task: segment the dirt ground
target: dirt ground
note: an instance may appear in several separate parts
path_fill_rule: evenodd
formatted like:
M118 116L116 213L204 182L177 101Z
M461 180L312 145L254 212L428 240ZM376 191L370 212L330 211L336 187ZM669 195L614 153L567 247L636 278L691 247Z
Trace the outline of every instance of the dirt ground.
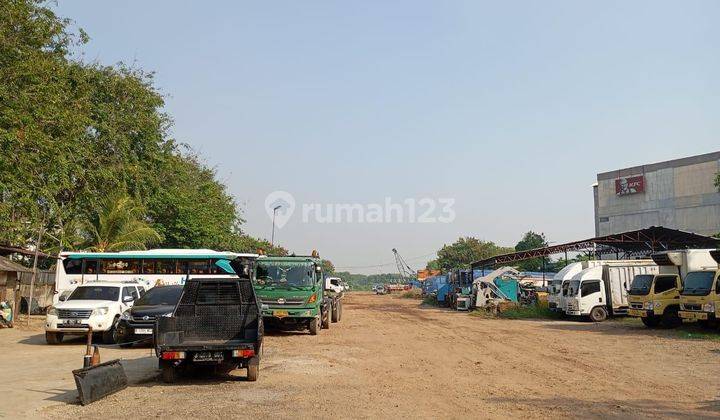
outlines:
M103 351L103 360L122 356L132 384L128 389L88 406L78 406L70 370L82 363L82 344L78 341L58 346L44 346L41 330L0 330L0 345L4 349L0 368L5 379L0 387L0 417L103 418L124 418L130 415L148 417L190 417L365 418L369 417L430 418L491 418L508 417L539 418L553 416L618 418L663 417L720 417L720 341L680 339L674 331L648 330L636 322L614 321L598 324L583 322L485 319L443 309L423 307L415 300L359 293L348 294L342 322L314 337L301 333L268 332L258 383L245 382L242 378L206 376L182 379L174 386L157 381L156 360L147 348Z

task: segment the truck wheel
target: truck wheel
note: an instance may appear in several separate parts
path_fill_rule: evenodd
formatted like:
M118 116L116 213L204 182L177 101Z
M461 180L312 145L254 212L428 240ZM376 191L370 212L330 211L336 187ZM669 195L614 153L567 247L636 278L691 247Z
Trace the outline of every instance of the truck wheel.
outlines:
M309 323L309 331L311 335L317 335L320 329L320 322L318 318L313 318Z
M606 310L602 307L596 307L594 308L593 308L590 314L590 319L594 322L601 322L605 320L606 320L608 315Z
M340 302L336 303L337 304L332 305L332 322L338 322L340 319Z
M333 310L331 309L332 310L328 311L325 312L323 317L322 318L322 329L329 329L330 327L330 312Z
M247 380L253 382L257 380L258 379L259 371L259 359L256 358L258 357L252 357L248 363L247 372Z
M644 325L649 328L653 328L657 327L660 323L661 319L659 317L651 316L649 317L642 317L641 320Z
M661 320L663 327L668 328L675 328L682 325L682 320L678 314L678 310L673 308L669 308L664 311Z
M706 329L715 329L717 326L717 322L714 320L699 320L697 321L701 328Z
M63 333L51 332L46 332L45 335L47 344L54 345L60 344L62 342L64 335Z
M177 376L176 367L169 363L162 365L162 374L161 372L163 382L167 383L171 383L175 382Z

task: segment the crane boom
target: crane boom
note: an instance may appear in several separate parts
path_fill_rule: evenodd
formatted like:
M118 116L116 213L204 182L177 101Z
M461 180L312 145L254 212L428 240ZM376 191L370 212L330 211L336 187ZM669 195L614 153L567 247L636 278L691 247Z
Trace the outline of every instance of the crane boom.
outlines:
M397 250L397 249L393 248L392 251L394 255L397 268L400 276L403 282L408 282L415 277L415 272L406 262Z

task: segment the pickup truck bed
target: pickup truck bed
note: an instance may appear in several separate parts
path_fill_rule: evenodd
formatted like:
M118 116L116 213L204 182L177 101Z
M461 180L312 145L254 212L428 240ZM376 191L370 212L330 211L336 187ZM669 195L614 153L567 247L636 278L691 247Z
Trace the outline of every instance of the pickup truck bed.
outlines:
M160 360L160 366L163 371L163 379L170 383L175 377L175 370L185 368L196 362L229 365L233 367L248 367L248 380L256 380L262 341L262 319L259 315L260 311L250 280L241 278L220 279L214 278L192 278L186 281L180 300L171 316L158 318L156 338L156 353Z

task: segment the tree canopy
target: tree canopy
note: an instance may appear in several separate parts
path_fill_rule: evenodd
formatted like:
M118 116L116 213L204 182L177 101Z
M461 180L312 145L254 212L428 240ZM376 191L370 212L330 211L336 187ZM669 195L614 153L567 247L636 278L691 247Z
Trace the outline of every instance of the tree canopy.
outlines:
M432 269L439 269L445 271L455 269L469 268L472 262L513 251L513 249L496 245L495 243L488 241L483 241L473 237L462 237L452 244L443 246L437 253L437 259L429 262L427 268Z
M275 254L287 253L282 247L271 248L266 241L250 238L241 231L242 220L235 202L211 169L190 149L170 137L171 118L164 112L164 97L154 84L152 73L120 64L111 66L82 62L71 54L89 40L84 31L71 32L69 20L57 16L42 0L7 0L0 5L0 242L25 247L33 245L39 229L46 230L40 249L66 249L78 247L77 229L97 216L107 195L123 196L143 210L142 222L158 234L158 245L166 247L215 248L239 251L255 251L258 247Z
M537 233L529 230L515 246L515 251L524 251L539 248L546 247L548 243L545 237L544 233ZM517 265L520 270L527 271L541 271L543 267L543 258L536 258L519 262Z

